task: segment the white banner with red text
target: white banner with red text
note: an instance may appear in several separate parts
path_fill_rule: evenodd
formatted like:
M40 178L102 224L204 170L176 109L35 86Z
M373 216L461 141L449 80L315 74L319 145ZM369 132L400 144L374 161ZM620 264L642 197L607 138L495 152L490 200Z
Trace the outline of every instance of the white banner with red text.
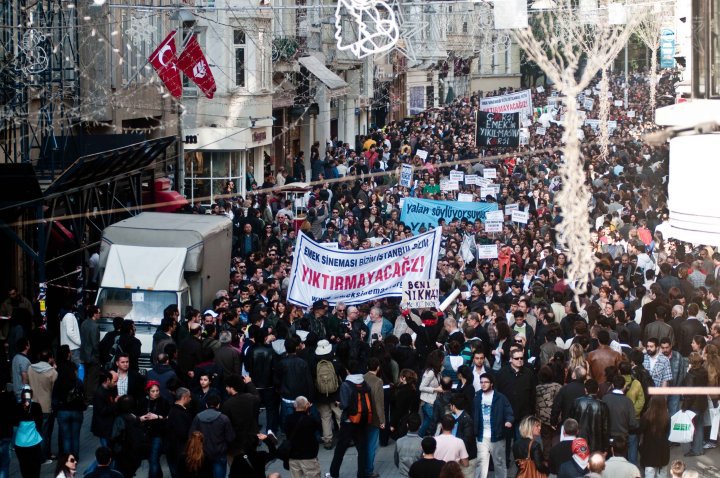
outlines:
M399 242L365 250L353 251L331 249L320 243L316 243L303 233L297 238L287 297L288 302L309 308L317 300L327 300L331 306L339 302L351 305L387 297L402 297L403 280L427 280L435 278L440 245L441 227L432 231L409 238Z

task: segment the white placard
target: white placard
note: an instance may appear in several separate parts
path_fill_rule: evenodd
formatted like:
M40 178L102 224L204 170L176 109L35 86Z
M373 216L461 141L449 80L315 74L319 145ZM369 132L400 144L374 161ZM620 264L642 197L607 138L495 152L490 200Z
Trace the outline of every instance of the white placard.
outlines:
M484 200L488 195L493 196L495 195L495 191L494 188L488 187L481 187L480 194L481 200Z
M622 107L623 105L623 100L615 100L614 102L614 106L617 107Z
M484 226L484 230L489 233L502 232L503 228L503 222L486 222Z
M497 170L494 168L485 168L483 172L483 177L486 179L495 179L497 176Z
M632 111L627 111L627 117L630 118L634 118L635 116L635 111L631 110Z
M492 182L490 179L483 178L481 177L477 177L476 180L476 185L483 187L486 187L493 183Z
M465 175L464 180L465 184L468 185L477 185L478 176L476 175Z
M531 120L527 119L523 119L521 123L522 127L527 128L531 126L532 124Z
M509 204L505 206L504 210L505 216L510 216L513 212L518 210L520 205L516 204Z
M529 217L529 215L527 211L522 211L516 210L512 212L511 219L514 222L525 224L527 224Z
M543 86L537 86L536 88L536 92L539 93L544 93L544 91L545 91Z
M464 178L464 173L461 171L456 171L452 170L454 171L450 171L449 177L450 181L455 181L462 182Z
M536 134L540 136L545 136L546 132L546 128L542 127L540 127L536 129Z
M473 195L468 193L459 193L458 196L458 201L463 202L473 202Z
M457 181L443 180L442 180L440 184L441 191L446 191L444 192L459 190L459 184Z
M400 179L400 186L406 187L410 187L412 183L413 169L412 165L408 164L402 164Z
M579 127L576 131L576 132L578 139L583 140L585 139L585 135L584 131L580 128Z
M587 99L583 102L583 106L585 110L590 111L593 109L594 104L594 100L592 99Z
M584 92L585 96L592 96L592 90L590 89L585 89Z
M437 308L439 304L439 279L430 279L428 280L403 280L402 287L402 294L401 305L405 308Z
M504 220L503 210L496 210L494 211L487 211L485 214L485 218L487 222L503 222Z
M422 150L423 149L418 149L416 153L416 156L420 157L422 160L426 160L426 159L428 156L428 151Z
M493 259L498 257L497 245L493 244L487 245L483 245L477 244L477 250L476 255L477 259Z
M608 98L612 99L613 98L613 94L612 92L608 92Z

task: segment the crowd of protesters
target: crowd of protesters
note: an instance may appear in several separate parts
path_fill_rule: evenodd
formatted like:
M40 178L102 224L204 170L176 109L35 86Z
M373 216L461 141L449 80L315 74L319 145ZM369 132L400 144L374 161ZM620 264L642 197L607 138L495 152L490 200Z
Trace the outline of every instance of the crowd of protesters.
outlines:
M594 474L617 477L680 476L682 463L670 464L669 419L679 410L695 411L695 435L686 456L697 456L717 446L709 437L710 409L717 407L717 396L648 395L648 387L720 385L720 252L666 238L668 148L647 146L641 136L653 127L646 76L635 74L628 79L629 105L610 107L610 119L616 122L609 157L602 159L595 129L585 125L582 152L591 193L591 248L598 261L587 291L575 293L565 279L566 257L554 234L563 212L552 202L560 184L557 173L561 159L562 109L549 86L532 96L547 125L543 136L531 125L528 144L514 150L485 150L475 146L475 114L479 97L459 98L449 105L376 130L353 147L341 141L312 146L308 178L302 152L259 185L248 176L248 198L227 197L213 206L211 213L229 215L235 225L228 287L200 309L167 308L153 340L151 370L140 371L141 346L132 321L117 318L114 331L100 339L97 308L89 306L81 323L71 309L60 314L60 340L47 336L29 301L13 288L0 313L12 319L1 333L8 347L2 375L13 387L1 395L0 413L0 475L6 476L12 444L24 478L38 478L43 461L57 460L57 476L73 477L81 449L81 425L91 405L91 431L100 446L89 476L134 476L145 459L150 478L162 477L162 456L172 477L265 477L267 463L279 458L294 477L320 477L319 449L335 450L327 478L337 478L349 447L357 449L357 478L376 478L375 457L379 446L393 446L400 477L487 477L492 463L495 478L505 478L513 462L564 478ZM462 191L478 200L517 205L531 217L525 226L506 222L502 233L486 233L482 222L458 218L441 219L442 239L437 269L442 300L458 288L461 296L446 309L401 310L398 298L382 299L355 306L316 301L308 311L285 301L297 228L320 242L336 242L340 249L365 249L412 236L398 206L406 196L454 201ZM461 183L455 192L439 186L452 169L482 175L484 168L495 168L500 194L479 198L479 188ZM276 185L311 180L301 222L293 203L284 201ZM476 244L498 244L498 259L478 260L461 247L469 237ZM397 166L409 162L416 167L410 188L398 186ZM668 70L658 84L658 99L671 95L676 73ZM621 99L626 79L613 75L609 91ZM58 429L57 457L52 452L53 427ZM488 157L497 153L516 153L499 160ZM586 117L597 118L598 100Z

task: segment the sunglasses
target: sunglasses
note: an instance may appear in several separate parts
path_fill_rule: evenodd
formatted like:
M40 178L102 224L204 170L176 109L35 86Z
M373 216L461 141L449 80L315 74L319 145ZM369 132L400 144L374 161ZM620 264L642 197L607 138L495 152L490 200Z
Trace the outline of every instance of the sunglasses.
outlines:
M68 462L72 463L76 463L77 461L74 457L70 457L68 460Z

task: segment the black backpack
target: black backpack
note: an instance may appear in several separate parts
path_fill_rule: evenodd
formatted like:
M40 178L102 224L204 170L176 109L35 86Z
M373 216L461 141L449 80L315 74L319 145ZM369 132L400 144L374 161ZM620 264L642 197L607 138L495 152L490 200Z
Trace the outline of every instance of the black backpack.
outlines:
M119 436L113 442L113 453L117 456L121 454L127 454L133 456L140 461L149 457L151 448L151 444L149 436L139 420L132 416L123 416L124 427Z

